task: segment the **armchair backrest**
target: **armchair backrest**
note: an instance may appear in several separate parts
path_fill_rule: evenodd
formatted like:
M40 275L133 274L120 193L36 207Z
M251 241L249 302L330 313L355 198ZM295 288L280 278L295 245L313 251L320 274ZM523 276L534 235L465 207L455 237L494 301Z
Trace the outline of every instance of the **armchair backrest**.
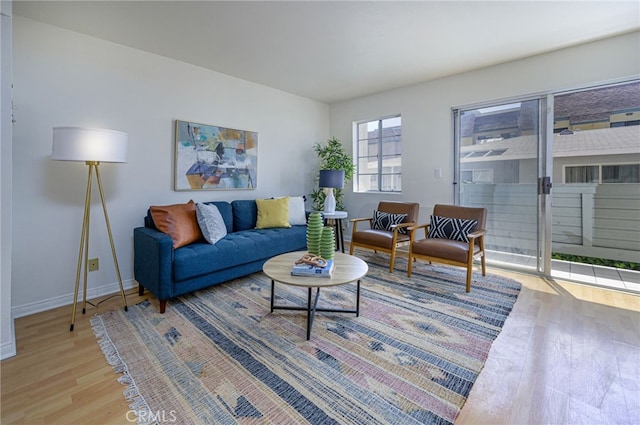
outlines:
M407 222L417 222L419 214L419 203L414 203L391 201L380 201L378 205L378 211L394 214L407 214Z
M477 224L475 230L482 229L486 229L486 224L487 212L486 208L476 207L468 207L452 205L438 204L434 206L433 215L444 217L456 218L468 220L477 220Z

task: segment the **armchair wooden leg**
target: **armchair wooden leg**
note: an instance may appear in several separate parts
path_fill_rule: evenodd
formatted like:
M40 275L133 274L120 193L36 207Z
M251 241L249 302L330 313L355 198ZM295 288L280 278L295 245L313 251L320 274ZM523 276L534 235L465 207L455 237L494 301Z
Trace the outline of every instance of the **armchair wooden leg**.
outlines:
M393 273L395 260L395 250L391 252L390 263L389 272L392 273Z
M467 263L466 284L466 293L470 292L471 287L471 283L473 264L473 255L469 254L468 262Z
M485 258L484 241L484 237L481 237L479 242L480 242L481 255L482 275L485 276L486 276L486 269Z
M354 249L354 245L351 241L350 243L349 254L352 255L353 255Z
M415 261L415 259L413 259L411 253L409 253L408 261L407 276L407 277L411 277L413 261Z

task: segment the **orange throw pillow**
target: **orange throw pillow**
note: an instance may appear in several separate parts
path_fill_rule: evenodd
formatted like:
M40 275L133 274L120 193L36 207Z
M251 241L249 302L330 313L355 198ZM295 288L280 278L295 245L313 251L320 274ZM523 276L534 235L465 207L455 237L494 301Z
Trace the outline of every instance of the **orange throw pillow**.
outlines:
M197 221L196 212L196 204L191 200L186 204L178 204L163 206L150 206L152 218L157 229L168 235L172 238L174 249L184 246L202 239L203 237Z

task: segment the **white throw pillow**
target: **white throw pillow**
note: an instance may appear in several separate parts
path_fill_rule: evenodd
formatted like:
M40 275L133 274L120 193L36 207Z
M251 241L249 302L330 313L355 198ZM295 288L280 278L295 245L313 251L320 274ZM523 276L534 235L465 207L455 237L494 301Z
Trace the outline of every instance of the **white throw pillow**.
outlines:
M307 223L305 210L304 199L301 195L298 197L289 197L289 225L306 225Z
M210 244L214 244L228 234L224 220L216 206L211 204L196 203L196 217L202 233L204 237Z

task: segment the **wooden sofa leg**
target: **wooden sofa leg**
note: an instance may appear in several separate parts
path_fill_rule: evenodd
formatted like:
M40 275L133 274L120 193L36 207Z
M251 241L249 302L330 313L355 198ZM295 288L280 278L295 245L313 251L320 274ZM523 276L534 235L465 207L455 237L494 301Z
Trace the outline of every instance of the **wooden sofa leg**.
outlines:
M145 290L144 286L141 284L139 284L138 291L138 295L141 296L144 294L144 290Z
M166 308L167 300L160 300L159 305L159 309L161 314L164 314L166 310Z

